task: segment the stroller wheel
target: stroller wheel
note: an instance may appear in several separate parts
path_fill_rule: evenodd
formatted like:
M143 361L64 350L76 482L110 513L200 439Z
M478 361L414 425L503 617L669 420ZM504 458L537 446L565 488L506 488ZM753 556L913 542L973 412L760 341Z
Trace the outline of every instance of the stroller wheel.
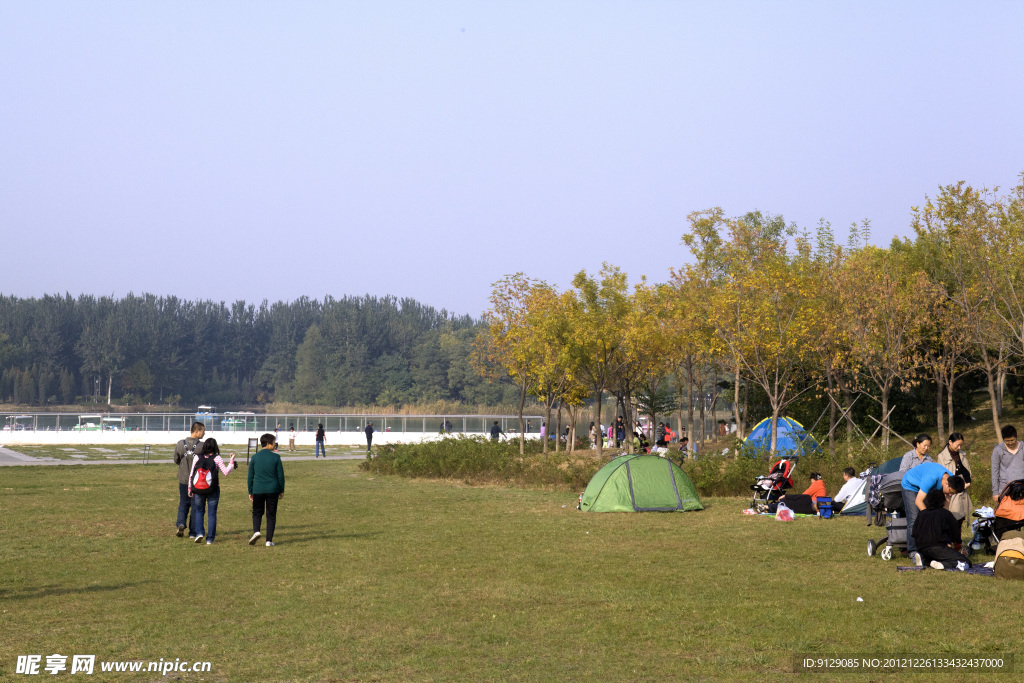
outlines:
M869 557L873 557L876 553L877 545L873 539L867 542L867 553Z
M886 561L892 560L892 546L886 545L881 552L881 558Z
M965 557L971 557L975 552L971 544L967 544L963 546L962 551Z

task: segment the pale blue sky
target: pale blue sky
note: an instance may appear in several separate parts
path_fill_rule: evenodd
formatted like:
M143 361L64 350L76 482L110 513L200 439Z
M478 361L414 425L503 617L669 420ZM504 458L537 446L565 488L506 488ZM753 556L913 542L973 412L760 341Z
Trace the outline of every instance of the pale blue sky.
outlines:
M688 212L719 205L732 215L759 208L812 228L824 216L844 238L849 222L869 218L876 244L909 233L909 208L942 185L964 179L977 185L1012 185L1024 167L1024 2L853 2L38 2L0 0L0 222L4 248L0 293L28 296L59 292L121 295L129 291L230 300L291 299L301 295L393 294L476 316L485 308L491 282L517 270L564 287L581 267L595 272L604 260L659 282L688 256L679 243Z

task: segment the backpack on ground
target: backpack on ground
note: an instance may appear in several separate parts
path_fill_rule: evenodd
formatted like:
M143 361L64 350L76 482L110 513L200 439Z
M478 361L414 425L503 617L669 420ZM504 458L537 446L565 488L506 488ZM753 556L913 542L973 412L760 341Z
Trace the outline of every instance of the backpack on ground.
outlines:
M1018 532L1006 532L996 548L996 559L993 566L994 573L997 578L1024 580L1024 537Z
M207 494L217 487L218 480L218 470L216 462L213 456L205 455L201 455L196 458L193 471L191 486L193 493Z

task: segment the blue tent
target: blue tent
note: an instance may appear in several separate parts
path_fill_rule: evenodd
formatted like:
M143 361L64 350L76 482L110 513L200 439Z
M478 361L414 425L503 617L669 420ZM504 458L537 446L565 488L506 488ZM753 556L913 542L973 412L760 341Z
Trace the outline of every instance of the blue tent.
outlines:
M802 424L792 418L780 417L777 422L779 431L776 444L777 452L782 455L795 455L800 456L815 452L820 452L821 449L812 436L808 435ZM746 438L744 443L756 450L769 450L771 446L771 418L766 418L757 424Z

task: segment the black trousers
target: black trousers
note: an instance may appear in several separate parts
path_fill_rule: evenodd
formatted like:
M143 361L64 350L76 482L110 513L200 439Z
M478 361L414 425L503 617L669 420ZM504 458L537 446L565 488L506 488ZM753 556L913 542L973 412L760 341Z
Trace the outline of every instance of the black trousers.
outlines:
M932 561L939 561L946 569L955 568L958 562L965 562L968 567L972 566L967 557L950 547L943 545L938 545L919 549L923 562L926 564Z
M276 517L279 499L279 494L253 494L253 507L252 511L253 531L255 533L261 531L262 520L265 508L267 520L267 531L266 538L268 542L272 541L276 524Z

